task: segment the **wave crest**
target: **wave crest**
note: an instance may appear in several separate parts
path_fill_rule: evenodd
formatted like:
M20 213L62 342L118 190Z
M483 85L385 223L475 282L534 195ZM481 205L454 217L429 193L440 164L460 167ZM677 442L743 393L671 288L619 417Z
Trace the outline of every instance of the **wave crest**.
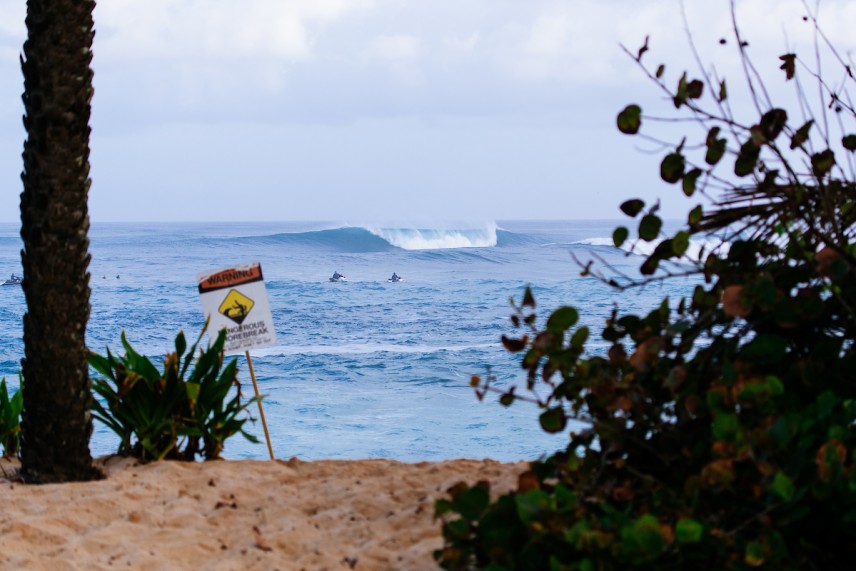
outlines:
M406 250L422 250L495 247L497 243L497 224L491 223L481 228L465 229L428 229L406 228L365 228L368 232L383 239L393 246Z

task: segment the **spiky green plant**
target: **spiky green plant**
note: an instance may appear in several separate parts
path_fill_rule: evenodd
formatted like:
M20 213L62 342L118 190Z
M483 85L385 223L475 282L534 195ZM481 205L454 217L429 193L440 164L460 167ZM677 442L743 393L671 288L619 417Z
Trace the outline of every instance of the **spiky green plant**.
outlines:
M239 433L252 442L258 442L256 437L244 430L244 425L250 418L246 408L263 397L255 397L243 402L237 375L237 359L232 359L224 367L223 350L227 331L221 330L212 344L195 354L208 323L190 348L182 331L175 338L175 351L165 355L162 373L149 358L136 352L122 332L121 342L126 354L116 358L108 348L105 356L90 352L89 363L101 376L93 378L93 389L99 398L93 399L93 415L119 436L120 441L117 452L147 460L174 459L192 461L200 454L206 461L219 458L227 439Z

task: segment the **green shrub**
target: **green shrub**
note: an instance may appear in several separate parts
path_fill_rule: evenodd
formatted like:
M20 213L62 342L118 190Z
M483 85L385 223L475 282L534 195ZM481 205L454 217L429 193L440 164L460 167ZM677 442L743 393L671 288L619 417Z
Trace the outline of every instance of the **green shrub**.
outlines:
M659 242L641 266L642 279L623 282L584 263L583 271L621 289L694 272L701 279L689 299L667 300L646 315L623 315L615 309L600 335L611 344L606 354L588 356L584 350L590 331L577 325L577 309L562 306L540 325L534 297L528 289L511 318L522 334L502 339L507 350L521 354L529 392L497 389L490 378L475 379L479 396L499 391L503 405L526 399L538 404L543 430L562 433L572 419L586 427L571 433L568 447L534 463L520 478L517 491L490 501L488 484L459 484L434 506L443 522L444 547L434 556L445 569L609 570L636 569L723 570L834 570L852 568L856 555L856 350L856 111L845 89L855 82L849 66L833 86L793 53L780 57L787 81L798 77L794 65L807 67L829 106L792 126L788 113L768 102L752 71L746 71L759 115L747 123L731 115L725 81L680 77L675 88L665 85L662 65L647 73L669 96L674 109L705 126L698 144L681 142L668 151L660 166L661 177L690 197L700 192L713 198L712 208L694 207L685 226L672 236L664 236L657 208L635 198L620 205L627 217L638 218L638 242ZM647 119L637 104L619 113L618 128L635 135ZM709 249L694 258L687 255L689 239L714 235L731 247ZM746 70L754 70L737 29L734 36ZM628 239L631 230L622 226L613 233L617 247ZM648 43L633 56L640 64ZM801 111L812 108L802 96Z
M258 442L257 438L242 428L248 419L247 408L262 397L254 397L243 403L237 375L237 359L232 359L223 367L223 350L227 331L221 330L214 342L207 349L200 349L198 359L193 355L207 328L207 322L198 339L189 349L182 331L175 338L175 351L164 357L163 372L159 371L148 358L137 353L128 342L123 332L120 339L126 355L117 358L107 349L106 357L90 352L89 361L92 368L104 377L93 377L93 390L103 401L95 398L92 405L94 416L117 434L121 438L117 453L147 460L176 459L192 461L199 454L206 460L219 458L227 439L239 433L252 442ZM230 399L228 394L234 385L237 389Z
M19 379L19 390L10 398L8 392L5 378L0 379L0 444L3 448L3 453L5 457L12 457L17 455L19 448L21 427L20 426L21 415L23 408L23 395L20 389L20 376Z

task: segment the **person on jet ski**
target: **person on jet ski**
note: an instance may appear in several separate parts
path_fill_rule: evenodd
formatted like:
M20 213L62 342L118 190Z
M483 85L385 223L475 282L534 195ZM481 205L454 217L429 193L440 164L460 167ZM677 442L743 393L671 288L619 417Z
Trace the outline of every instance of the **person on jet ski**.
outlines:
M337 279L344 277L342 274L338 273L338 271L334 271L333 278L334 280Z
M400 280L400 276L396 275L398 274L394 272L394 273L392 274L391 281L395 282Z

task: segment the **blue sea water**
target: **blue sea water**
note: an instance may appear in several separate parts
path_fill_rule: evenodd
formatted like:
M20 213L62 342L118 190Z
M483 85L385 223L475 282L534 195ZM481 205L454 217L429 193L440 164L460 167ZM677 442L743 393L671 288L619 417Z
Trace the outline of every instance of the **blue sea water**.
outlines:
M278 339L277 345L251 352L276 457L312 459L391 458L406 461L488 457L504 461L532 459L565 446L567 435L548 435L539 429L536 408L523 402L504 409L491 395L479 403L468 383L472 374L484 374L489 366L501 387L525 381L518 358L503 351L499 337L512 334L510 298L520 299L526 285L532 285L543 318L561 304L579 308L582 322L592 327L591 351L603 351L606 345L597 334L617 301L623 310L647 312L668 295L675 299L690 292L691 283L679 281L618 293L592 278L583 278L570 253L584 260L596 254L624 273L634 274L643 258L612 247L610 238L615 221L505 221L497 223L436 225L432 227L358 226L324 223L94 224L91 230L91 312L86 343L94 351L119 350L122 330L137 350L156 358L169 350L178 329L195 338L204 321L197 289L197 273L252 261L261 262ZM0 373L15 387L23 351L22 318L26 308L20 286L0 287ZM0 272L21 274L18 225L0 224ZM267 458L267 447L238 438L228 441L224 455L229 458ZM96 456L114 452L118 442L107 428L97 423L90 447ZM251 391L245 359L241 355L239 377ZM348 276L347 283L331 283L328 279L335 270ZM406 279L398 284L386 281L394 271ZM249 427L263 441L260 422Z

